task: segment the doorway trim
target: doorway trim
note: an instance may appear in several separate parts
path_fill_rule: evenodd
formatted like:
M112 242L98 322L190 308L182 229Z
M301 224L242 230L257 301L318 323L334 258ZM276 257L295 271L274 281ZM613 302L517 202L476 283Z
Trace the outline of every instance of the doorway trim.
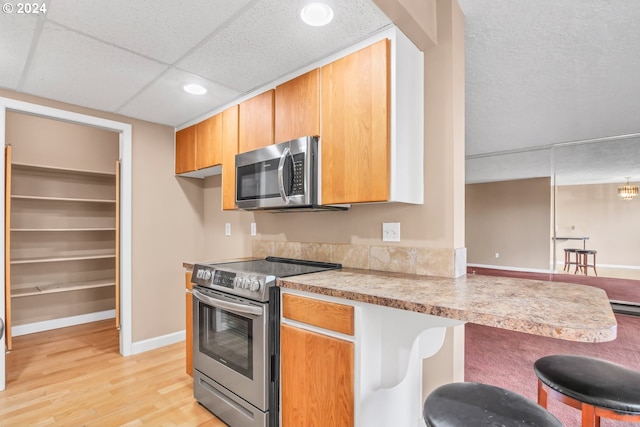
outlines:
M6 112L10 111L48 118L114 131L119 134L119 151L121 162L120 225L120 295L121 321L119 337L121 355L128 356L132 354L132 291L131 287L132 227L132 126L129 124L41 105L15 100L10 98L0 97L0 142L2 146L6 145ZM5 376L4 351L0 358L0 390L4 390ZM4 292L0 292L0 317L4 317ZM5 237L4 226L0 234L3 242ZM2 281L4 289L4 263L2 269ZM0 345L5 346L4 336L1 338ZM0 206L4 211L4 197ZM4 188L4 173L1 179ZM1 249L4 257L4 244ZM4 149L2 159L4 164Z

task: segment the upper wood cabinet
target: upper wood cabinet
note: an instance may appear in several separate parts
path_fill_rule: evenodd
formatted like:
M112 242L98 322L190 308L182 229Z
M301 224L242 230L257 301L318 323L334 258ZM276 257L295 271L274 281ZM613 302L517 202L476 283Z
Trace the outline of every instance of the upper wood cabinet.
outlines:
M218 114L196 124L196 144L195 161L196 169L202 169L208 167L219 165L222 163L222 114Z
M270 90L239 104L239 124L238 131L239 143L238 147L239 153L250 151L262 147L274 144L274 90Z
M375 202L401 202L419 204L423 203L424 193L424 55L398 30L394 28L384 33L385 38L321 67L321 103L322 187L321 204L333 204Z
M222 162L223 166L222 173L222 208L226 210L236 209L235 200L235 156L238 152L238 104L222 112Z
M322 190L319 201L322 205L379 202L398 202L422 204L424 196L424 55L396 28L390 28L370 39L370 46L362 42L315 64L319 67L242 102L198 124L176 132L176 174L200 178L217 173L223 165L223 209L235 209L235 155L270 145L306 136L319 135L321 156L319 176Z
M275 143L282 142L306 136L320 135L320 77L319 69L315 69L307 73L277 86L275 90Z
M389 40L385 39L329 64L321 68L322 106L322 203L327 204L388 201L389 197L389 104L390 100L389 81Z
M196 168L196 126L194 125L176 132L175 147L175 173L178 174L194 171Z
M187 176L203 177L214 173L194 173L197 171L221 165L222 161L222 115L218 114L194 125L188 127L176 132L175 151L175 173Z

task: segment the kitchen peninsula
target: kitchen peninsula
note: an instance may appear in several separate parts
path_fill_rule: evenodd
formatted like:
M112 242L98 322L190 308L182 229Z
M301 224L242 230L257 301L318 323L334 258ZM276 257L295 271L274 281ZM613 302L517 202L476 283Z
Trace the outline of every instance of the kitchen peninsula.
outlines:
M456 279L364 270L344 269L280 279L277 283L282 293L281 357L282 399L281 413L284 426L293 425L308 417L325 416L329 411L326 406L317 409L317 401L323 401L321 393L329 387L341 387L334 393L340 395L340 405L354 408L338 408L337 419L356 426L420 425L423 396L422 382L431 372L422 372L422 360L437 354L441 350L447 328L469 322L553 338L586 342L606 342L616 338L617 324L605 292L601 289L579 285L510 278L469 275ZM353 332L339 332L325 322L328 315L322 316L323 303L334 309L336 305L352 312ZM352 367L353 376L349 379L337 366L330 366L336 359ZM303 311L288 307L289 301L299 300L307 307ZM455 348L453 358L463 357L464 347ZM324 378L333 383L324 388L315 382ZM439 379L451 367L438 366ZM320 342L320 349L310 346L315 341Z

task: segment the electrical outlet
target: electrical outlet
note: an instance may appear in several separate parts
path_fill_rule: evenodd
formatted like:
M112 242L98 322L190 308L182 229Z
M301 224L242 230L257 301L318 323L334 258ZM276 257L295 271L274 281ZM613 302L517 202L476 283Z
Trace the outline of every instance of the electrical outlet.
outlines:
M256 223L252 222L250 225L250 235L252 236L256 236L257 232L256 229Z
M495 258L499 258L500 256L500 255L497 251L495 254Z
M397 223L382 223L382 241L395 242L400 242L400 223L396 222Z
M230 236L231 234L231 224L229 223L225 223L225 236Z

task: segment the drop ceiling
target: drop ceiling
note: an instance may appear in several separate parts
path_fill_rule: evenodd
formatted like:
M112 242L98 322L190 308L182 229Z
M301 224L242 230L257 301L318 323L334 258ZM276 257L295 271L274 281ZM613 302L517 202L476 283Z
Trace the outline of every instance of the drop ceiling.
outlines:
M45 15L0 14L0 87L87 107L177 127L182 126L229 103L247 93L349 45L391 24L371 0L332 0L336 18L326 27L308 27L298 17L300 7L311 0L82 0L47 0ZM640 29L640 0L459 0L465 19L466 91L466 145L468 181L497 180L486 175L488 171L511 177L549 172L549 156L539 154L539 148L578 141L636 135L625 140L625 159L640 159L640 54ZM608 160L609 150L582 151L579 157L568 157L587 164L599 160L599 174L610 175L618 160ZM203 96L190 95L181 90L184 83L201 83L209 91ZM630 175L640 180L640 160L635 169L615 172L617 182ZM511 161L504 161L503 153L512 153ZM523 163L513 162L513 158L523 158ZM479 159L478 168L470 164Z
M47 0L46 14L29 15L13 13L0 15L0 87L87 107L177 127L228 103L248 92L352 44L389 25L391 21L369 0L332 1L335 19L326 27L311 27L299 20L299 9L310 0L147 0ZM199 83L209 91L205 96L186 94L181 88L188 83Z

